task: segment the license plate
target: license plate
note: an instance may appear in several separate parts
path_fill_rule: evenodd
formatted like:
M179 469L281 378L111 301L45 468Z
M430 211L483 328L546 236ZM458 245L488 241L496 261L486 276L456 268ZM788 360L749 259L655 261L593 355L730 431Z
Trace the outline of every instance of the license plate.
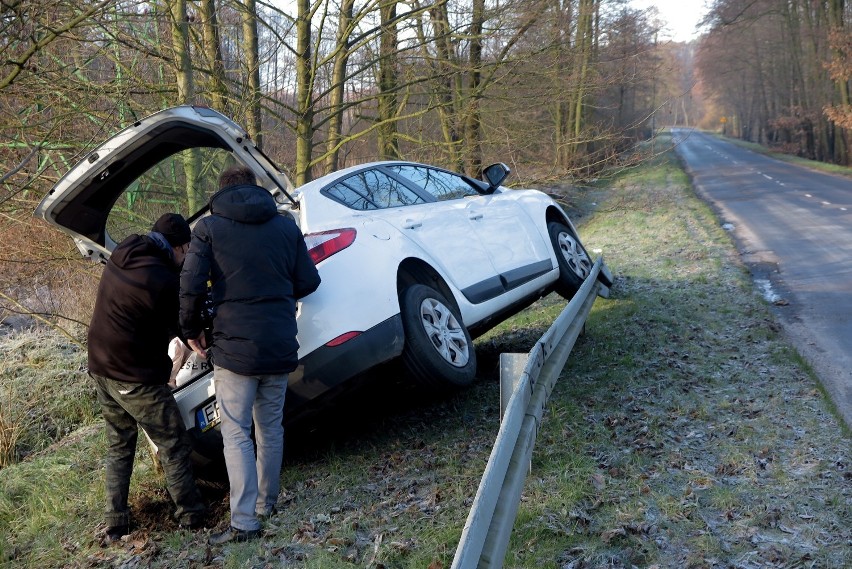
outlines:
M215 400L202 407L197 409L196 412L197 423L200 430L204 432L216 426L220 421L218 406Z

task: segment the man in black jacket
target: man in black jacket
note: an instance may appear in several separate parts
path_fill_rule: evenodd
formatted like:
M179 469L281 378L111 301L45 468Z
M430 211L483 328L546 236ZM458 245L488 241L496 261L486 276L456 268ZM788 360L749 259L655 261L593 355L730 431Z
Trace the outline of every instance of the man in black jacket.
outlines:
M130 517L127 501L139 426L143 428L157 447L159 459L165 473L168 490L177 508L175 514L182 527L194 529L202 526L206 509L195 483L190 462L191 444L172 393L168 385L172 364L167 352L170 339L178 333L179 271L187 250L191 234L188 223L179 214L165 214L159 218L148 235L130 235L116 247L105 267L100 283L88 335L88 369L93 378L105 421L108 446L106 465L107 529L105 542L109 543L128 533Z
M252 171L244 167L235 167L222 172L219 181L219 191L210 199L210 214L196 224L187 258L181 276L181 326L190 347L204 357L208 356L202 322L207 283L212 284L213 334L209 354L214 370L214 383L221 421L225 458L230 484L231 523L228 529L209 538L211 545L253 539L260 536L259 518L271 514L277 501L283 452L283 408L288 376L298 365L296 300L313 292L320 285L320 277L308 253L301 231L292 219L278 214L275 201L267 190L257 185ZM256 457L251 434L253 419L257 453Z

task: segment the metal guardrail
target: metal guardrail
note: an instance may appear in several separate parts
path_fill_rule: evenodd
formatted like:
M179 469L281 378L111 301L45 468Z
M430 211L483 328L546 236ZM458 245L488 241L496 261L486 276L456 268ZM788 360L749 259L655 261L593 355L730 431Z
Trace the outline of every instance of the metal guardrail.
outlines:
M481 568L498 569L502 567L517 512L537 433L545 407L552 391L597 296L607 297L610 289L597 279L602 271L610 283L612 279L600 256L580 289L528 354L501 354L501 425L460 539L451 569L464 569Z

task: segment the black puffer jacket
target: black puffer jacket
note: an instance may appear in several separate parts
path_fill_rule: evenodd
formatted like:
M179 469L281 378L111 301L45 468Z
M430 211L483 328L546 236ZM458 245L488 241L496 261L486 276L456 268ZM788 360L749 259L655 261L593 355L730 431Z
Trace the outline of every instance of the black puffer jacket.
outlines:
M295 310L296 300L313 292L320 285L320 277L309 255L301 232L292 219L278 215L274 199L264 188L251 185L240 185L222 189L211 198L211 214L196 224L181 276L181 326L187 338L196 338L201 334L205 295L208 279L212 284L213 341L208 352L213 364L243 375L288 373L298 365Z
M164 384L168 382L172 364L168 354L168 343L178 333L178 305L179 271L167 251L161 248L148 236L131 235L116 247L105 267L99 286L94 310L88 333L88 364L90 372L117 380L144 384Z

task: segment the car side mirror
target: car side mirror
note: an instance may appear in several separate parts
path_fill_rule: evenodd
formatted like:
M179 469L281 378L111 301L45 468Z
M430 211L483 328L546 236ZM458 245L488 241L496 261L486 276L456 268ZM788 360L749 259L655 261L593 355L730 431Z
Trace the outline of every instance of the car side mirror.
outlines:
M495 163L482 170L482 179L489 184L488 193L492 193L508 176L511 171L504 163Z

